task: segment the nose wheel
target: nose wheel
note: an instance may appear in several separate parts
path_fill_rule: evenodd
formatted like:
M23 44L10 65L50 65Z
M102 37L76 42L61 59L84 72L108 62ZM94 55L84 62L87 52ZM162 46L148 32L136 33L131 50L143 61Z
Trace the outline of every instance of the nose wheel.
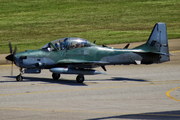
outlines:
M20 75L19 74L16 78L16 81L22 81L23 79L24 78Z
M22 68L20 68L20 74L16 77L16 81L22 81L23 79L22 75L23 73Z

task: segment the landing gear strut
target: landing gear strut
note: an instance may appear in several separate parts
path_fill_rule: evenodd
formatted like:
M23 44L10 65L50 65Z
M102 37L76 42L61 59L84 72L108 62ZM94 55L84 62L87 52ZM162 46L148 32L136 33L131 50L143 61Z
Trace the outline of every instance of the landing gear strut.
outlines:
M22 81L23 79L22 75L23 73L22 68L20 68L20 74L16 77L16 81Z
M79 83L83 83L85 78L83 77L85 76L80 74L76 77L76 81Z

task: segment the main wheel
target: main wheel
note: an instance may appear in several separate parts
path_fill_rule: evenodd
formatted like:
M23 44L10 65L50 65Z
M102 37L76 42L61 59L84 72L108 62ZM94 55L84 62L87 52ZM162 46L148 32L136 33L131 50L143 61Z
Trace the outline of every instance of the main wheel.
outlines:
M16 78L16 81L22 81L23 79L24 78L20 75L19 74Z
M79 75L76 77L76 81L79 83L83 83L84 81L84 76L83 75Z
M58 80L60 78L60 74L56 73L54 73L53 72L52 77L54 80Z

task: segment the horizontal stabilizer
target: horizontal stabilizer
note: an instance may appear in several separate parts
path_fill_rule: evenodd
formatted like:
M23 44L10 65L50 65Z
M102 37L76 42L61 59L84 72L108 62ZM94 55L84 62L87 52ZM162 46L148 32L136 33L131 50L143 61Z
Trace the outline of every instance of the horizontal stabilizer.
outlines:
M145 53L149 54L147 53L154 54L163 55L167 56L172 55L168 53L158 52L145 51L132 51L135 53Z

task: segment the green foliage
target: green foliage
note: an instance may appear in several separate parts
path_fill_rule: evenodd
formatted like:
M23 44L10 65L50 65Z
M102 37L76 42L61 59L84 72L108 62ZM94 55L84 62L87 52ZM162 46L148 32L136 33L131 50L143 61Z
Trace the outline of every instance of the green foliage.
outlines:
M86 39L93 42L95 39L97 44L110 44L128 42L143 41L147 40L155 23L160 22L164 22L167 24L168 38L180 38L180 10L179 8L180 4L180 0L62 0L18 0L0 0L0 53L9 53L8 42L10 39L14 47L15 43L18 47L18 52L23 51L26 49L38 49L47 43L53 40L64 37L78 37Z

